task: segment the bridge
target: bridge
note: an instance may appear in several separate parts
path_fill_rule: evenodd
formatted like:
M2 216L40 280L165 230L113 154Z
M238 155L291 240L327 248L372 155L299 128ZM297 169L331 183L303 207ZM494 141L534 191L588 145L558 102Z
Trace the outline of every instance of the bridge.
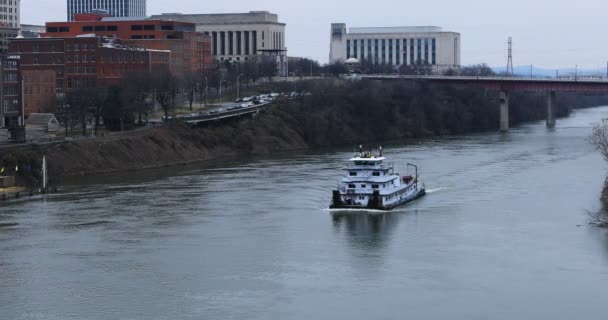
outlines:
M556 123L555 114L556 92L560 92L593 95L608 95L608 80L588 79L525 78L523 77L484 77L452 76L418 76L396 75L360 75L360 79L381 80L390 80L399 81L408 80L412 81L416 80L420 80L432 82L465 86L475 86L499 92L500 114L500 130L504 132L509 131L509 93L516 91L541 92L547 94L547 127L554 128Z

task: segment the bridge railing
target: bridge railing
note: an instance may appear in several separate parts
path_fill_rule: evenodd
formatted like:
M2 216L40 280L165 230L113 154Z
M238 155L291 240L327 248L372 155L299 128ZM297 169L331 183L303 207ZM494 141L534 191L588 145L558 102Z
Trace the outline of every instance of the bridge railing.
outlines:
M455 76L447 75L398 75L376 74L366 74L364 75L357 75L357 77L365 79L410 79L415 80L419 79L422 80L426 79L429 80L460 80L464 81L471 80L499 81L506 82L510 81L517 82L525 81L528 82L545 82L549 81L554 82L560 82L569 83L573 82L594 83L608 83L608 78L583 77L585 76L577 77L541 77L493 76L467 76L453 75Z

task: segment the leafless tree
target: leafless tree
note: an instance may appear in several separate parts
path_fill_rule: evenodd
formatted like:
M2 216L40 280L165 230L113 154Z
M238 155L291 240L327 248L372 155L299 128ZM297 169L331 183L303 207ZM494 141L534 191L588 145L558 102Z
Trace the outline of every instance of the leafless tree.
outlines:
M169 120L169 113L175 106L175 100L177 93L178 81L174 75L170 71L165 69L166 70L160 70L152 74L151 79L152 86L151 87L155 94L155 98L162 108L164 112L165 119Z
M591 142L602 155L605 160L608 161L608 124L604 123L604 124L595 126L592 131ZM603 205L603 209L598 212L594 212L590 213L592 219L592 223L598 226L608 228L608 177L605 182L604 187L601 198Z

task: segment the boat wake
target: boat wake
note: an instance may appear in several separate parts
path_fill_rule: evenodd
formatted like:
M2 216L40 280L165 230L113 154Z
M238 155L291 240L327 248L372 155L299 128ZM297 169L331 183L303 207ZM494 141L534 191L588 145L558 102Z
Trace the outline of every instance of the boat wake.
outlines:
M440 188L430 189L426 190L426 191L427 194L431 194L437 192L438 192L445 189L446 188L441 187Z

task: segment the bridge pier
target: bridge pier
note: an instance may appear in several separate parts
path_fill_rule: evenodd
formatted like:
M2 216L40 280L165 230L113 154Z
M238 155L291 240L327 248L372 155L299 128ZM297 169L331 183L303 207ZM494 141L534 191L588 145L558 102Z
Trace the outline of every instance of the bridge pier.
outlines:
M556 95L555 91L549 91L547 101L547 117L546 124L547 128L555 128L556 124L555 111L556 99Z
M499 94L500 106L500 131L503 132L508 132L509 130L509 93L505 91L501 91Z

